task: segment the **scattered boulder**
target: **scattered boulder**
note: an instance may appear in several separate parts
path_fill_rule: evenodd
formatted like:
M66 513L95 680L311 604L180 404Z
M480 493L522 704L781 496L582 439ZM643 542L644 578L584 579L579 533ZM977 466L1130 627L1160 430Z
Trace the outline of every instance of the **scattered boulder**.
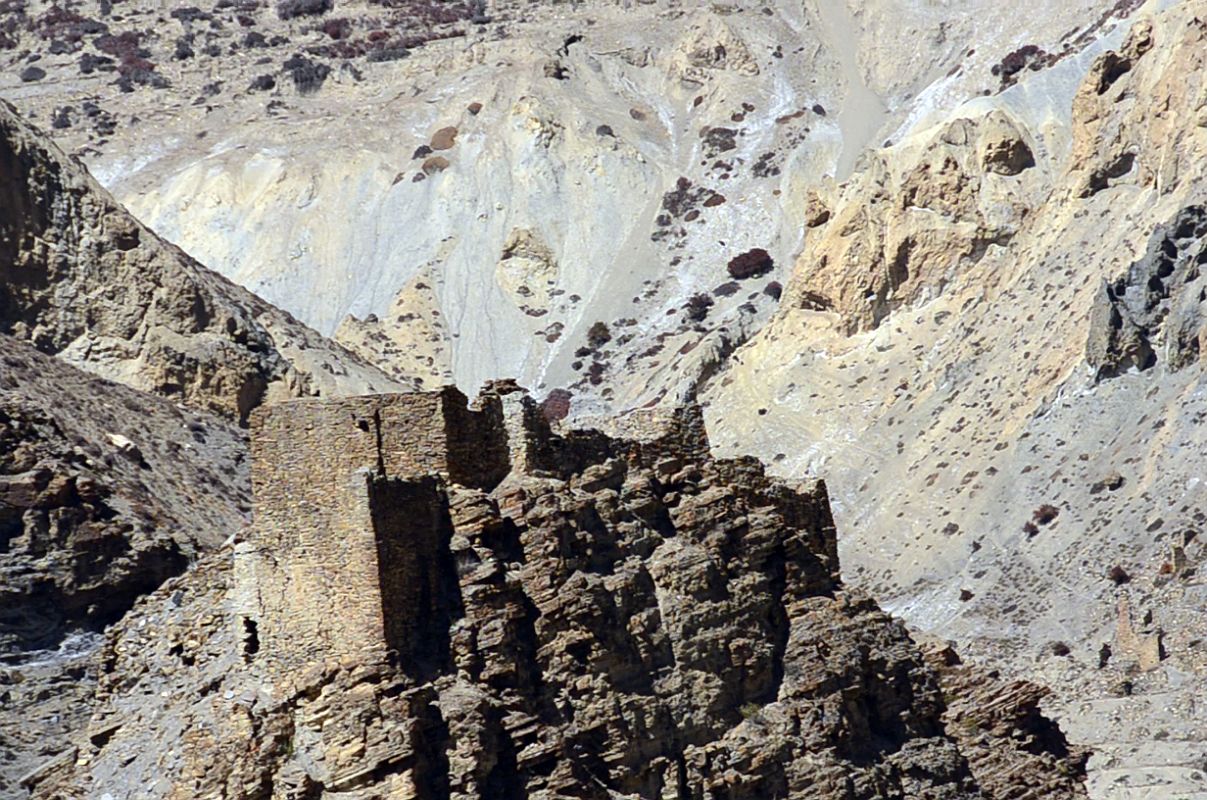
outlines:
M1101 480L1094 483L1088 492L1092 495L1097 495L1104 491L1116 491L1124 485L1125 480L1118 472L1112 472Z
M591 348L598 349L612 340L612 335L606 323L597 320L590 328L587 333L587 341Z
M435 132L431 139L430 145L432 149L438 151L451 149L455 144L458 133L458 129L454 126L448 126L440 129Z
M277 3L276 10L278 17L282 20L289 20L297 17L322 15L332 10L333 6L333 0L281 0Z
M565 419L569 413L571 405L572 393L568 390L560 388L555 388L548 393L540 405L541 410L546 420L551 423Z
M824 224L830 219L831 213L829 208L819 193L811 190L807 195L805 207L805 223L807 228L815 228Z
M422 167L423 172L428 175L432 175L443 171L451 165L448 159L442 156L433 156L428 158L423 162Z
M736 280L743 280L764 275L774 269L774 261L765 249L759 248L754 248L731 259L726 267L730 276Z

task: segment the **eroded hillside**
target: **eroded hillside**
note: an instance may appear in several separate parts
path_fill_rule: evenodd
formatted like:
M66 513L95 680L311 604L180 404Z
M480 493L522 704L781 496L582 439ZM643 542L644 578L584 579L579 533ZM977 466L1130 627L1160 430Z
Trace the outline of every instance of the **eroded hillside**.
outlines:
M463 384L511 374L546 397L546 413L580 419L700 395L720 454L758 453L778 475L824 475L834 498L845 577L916 629L954 640L977 661L1054 689L1047 702L1075 743L1093 745L1089 786L1093 797L1156 798L1204 795L1204 716L1200 560L1203 289L1204 2L959 3L600 3L560 4L356 2L273 4L250 1L173 9L128 2L5 3L0 54L10 67L0 91L90 165L106 186L169 240L348 347L272 328L283 318L210 275L198 281L251 343L196 316L142 303L115 344L95 337L115 321L82 317L73 292L95 299L115 290L105 276L45 284L23 307L44 348L109 377L245 414L241 385L308 391L295 372L327 380L322 364L298 365L317 351L344 387ZM166 314L174 338L185 323L186 379L165 381L151 322ZM123 264L109 278L143 274L144 261L122 261L120 236L93 248L88 229L67 250ZM964 700L963 730L1010 720ZM35 230L24 251L56 266ZM1026 719L1043 691L1023 690Z
M834 492L848 574L913 624L976 646L986 657L1064 688L1061 711L1074 734L1103 747L1091 788L1105 797L1197 796L1202 790L1202 680L1202 622L1202 493L1198 473L1203 409L1202 333L1204 49L1203 3L1147 7L1134 24L1098 44L875 154L866 168L845 185L819 195L817 220L773 322L735 354L731 368L710 388L710 417L722 452L757 451L787 474L825 474ZM1144 653L1143 633L1160 639L1160 659Z
M389 370L436 386L451 376L469 391L485 380L508 375L539 391L568 390L582 413L630 407L687 394L772 313L785 270L802 245L808 190L829 177L846 178L864 149L907 119L929 115L1004 82L1001 61L1023 45L1074 52L1131 5L1082 1L1029 7L1023 16L997 2L962 3L957 12L897 0L870 4L645 2L439 4L347 1L283 19L271 2L240 2L172 11L147 3L76 3L72 12L86 21L60 22L39 3L29 3L8 55L40 54L41 80L19 83L14 73L6 93L54 130L140 218L202 261ZM770 254L769 268L739 281L725 269L731 259L758 248ZM126 50L114 51L113 37L126 42L148 82L124 86ZM609 342L589 336L596 324L608 326ZM111 62L82 75L84 60Z
M190 562L219 545L246 522L250 511L245 436L232 422L93 377L8 336L0 335L0 699L0 796L21 797L17 778L63 750L63 744L86 722L94 677L90 660L104 627L122 618L138 599L189 568Z
M154 393L198 405L241 420L264 400L311 394L352 393L401 385L256 296L212 272L154 234L119 205L88 173L5 103L0 101L0 289L0 331L96 374Z

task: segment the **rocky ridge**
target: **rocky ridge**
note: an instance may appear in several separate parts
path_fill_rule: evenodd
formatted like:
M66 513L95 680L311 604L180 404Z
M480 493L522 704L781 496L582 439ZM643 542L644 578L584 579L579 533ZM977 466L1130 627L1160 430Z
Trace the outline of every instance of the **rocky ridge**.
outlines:
M0 335L0 610L0 755L0 796L22 796L16 779L58 751L87 719L89 697L95 685L88 664L105 626L121 619L137 600L214 548L246 522L250 509L245 434L228 420L96 378L12 338Z
M699 408L626 420L627 440L591 431L553 434L534 402L503 385L476 406L499 427L483 428L488 439L504 435L513 469L505 478L457 463L454 449L435 455L451 472L395 474L397 426L425 428L431 416L394 413L422 400L364 399L296 413L281 405L253 419L253 437L272 437L256 452L256 522L236 542L154 594L109 631L97 662L100 685L89 728L71 752L28 779L35 797L82 797L104 792L152 797L728 797L1080 797L1079 762L1052 724L1033 712L1035 693L986 680L945 682L898 623L839 581L834 532L822 483L791 485L768 479L755 459L711 459ZM340 537L375 537L375 568L363 579L353 550L323 552L323 564L337 560L348 606L333 620L324 589L277 596L269 570L282 569L304 584L322 574L307 572L309 522L280 526L282 489L312 470L306 460L327 463L333 487L318 519L346 520L352 499L369 491L371 529L348 528ZM371 635L340 643L342 634L394 579L385 568L400 522L428 519L397 555L426 563L422 590L379 596L400 618L376 617L393 649L376 651ZM321 449L300 456L279 441L294 423L310 444L346 442L334 463ZM334 639L278 638L279 628L329 630ZM319 525L316 543L330 551L334 529ZM378 432L357 433L357 418L380 421ZM437 402L464 406L464 397L446 393Z

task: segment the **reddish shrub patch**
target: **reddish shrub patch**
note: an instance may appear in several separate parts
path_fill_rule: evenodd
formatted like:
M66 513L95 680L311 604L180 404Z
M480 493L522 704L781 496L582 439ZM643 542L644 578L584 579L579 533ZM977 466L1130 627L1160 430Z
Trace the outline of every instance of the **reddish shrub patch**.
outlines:
M547 420L552 423L566 418L570 412L572 394L569 390L558 388L551 391L540 404L541 410Z

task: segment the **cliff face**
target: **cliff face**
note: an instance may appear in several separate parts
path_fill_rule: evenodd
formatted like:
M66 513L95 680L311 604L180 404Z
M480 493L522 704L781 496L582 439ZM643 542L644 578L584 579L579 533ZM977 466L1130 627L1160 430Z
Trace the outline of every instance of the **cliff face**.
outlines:
M516 454L510 476L477 489L448 481L446 474L388 474L391 453L333 467L326 501L275 491L267 484L277 465L257 460L257 501L315 503L319 519L364 519L324 542L322 534L281 526L283 508L257 506L256 521L235 544L150 597L110 631L98 660L101 682L88 731L72 752L31 779L35 797L139 794L146 797L480 797L799 797L844 798L1079 796L1078 760L1024 698L1003 695L1004 723L981 728L972 765L943 713L965 690L944 685L902 626L837 578L836 538L823 485L771 481L754 459L715 460L707 455L698 410L646 421L640 439L612 439L597 432L553 435L530 400L511 391L501 398L503 426L491 432ZM364 402L344 413L334 404L327 435L300 421L298 432L380 442L356 423ZM393 572L409 559L424 564L422 590ZM348 600L340 604L306 582L335 579ZM394 418L394 425L430 425L430 414ZM271 632L282 624L311 633L280 637ZM269 568L290 574L279 593ZM308 558L327 565L327 573L305 567ZM362 625L363 634L349 639L340 631Z
M0 103L0 330L98 375L241 419L266 398L325 393L345 393L400 386L376 370L263 301L208 270L137 222L78 164L63 153L5 103Z

